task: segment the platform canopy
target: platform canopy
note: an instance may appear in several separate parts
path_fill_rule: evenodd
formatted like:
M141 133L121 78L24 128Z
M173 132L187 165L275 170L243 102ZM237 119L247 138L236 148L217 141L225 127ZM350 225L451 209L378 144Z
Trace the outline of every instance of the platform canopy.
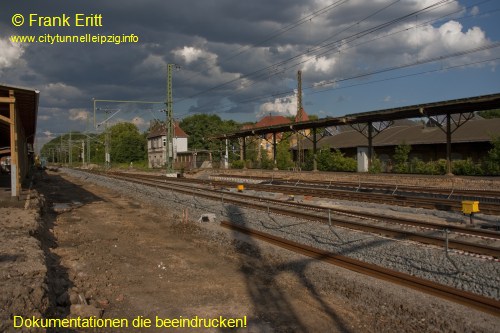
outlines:
M309 129L330 127L331 126L350 125L373 122L390 121L402 119L406 119L465 113L467 112L482 111L500 108L500 93L487 95L430 103L387 109L373 111L361 113L349 114L339 117L334 117L295 123L265 127L247 129L231 133L221 134L214 138L219 140L228 139L235 139L239 138L272 133L292 132Z
M11 180L11 192L13 197L18 197L20 193L21 183L27 174L29 167L29 154L33 152L33 146L35 138L39 98L39 92L36 90L0 84L0 157L10 156Z

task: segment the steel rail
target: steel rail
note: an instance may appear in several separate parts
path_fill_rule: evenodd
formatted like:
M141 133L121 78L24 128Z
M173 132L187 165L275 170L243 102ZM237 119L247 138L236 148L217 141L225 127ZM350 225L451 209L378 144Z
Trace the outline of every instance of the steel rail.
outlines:
M363 274L394 283L449 300L496 316L500 316L500 302L496 300L440 284L410 275L392 270L372 264L364 262L302 244L279 237L267 234L250 228L225 221L220 224L226 228L237 231L297 253Z
M276 204L289 206L294 206L293 202L285 202L273 199L265 199L258 197L253 197L237 193L231 193L215 190L195 188L190 187L176 183L176 186L169 186L165 183L159 183L154 180L149 179L145 179L135 174L131 180L131 175L115 175L111 177L126 180L144 185L165 188L190 195L194 194L198 196L214 200L220 200L223 195L225 203L231 203L250 208L262 210L266 210L269 212L310 220L319 221L325 223L334 223L335 225L355 230L377 234L401 240L409 240L442 247L445 243L445 238L428 235L423 235L415 232L399 230L397 229L341 219L337 217L328 217L317 214L307 213L304 209L294 210L274 206L270 206L265 202ZM448 240L448 248L500 258L500 250L499 248L481 244L477 244L451 239ZM469 229L464 228L459 230L463 233ZM301 204L299 208L303 208L307 205ZM250 198L258 202L250 202ZM492 232L486 232L488 236ZM447 226L443 226L443 231ZM397 220L395 217L391 220Z
M299 194L311 196L335 199L358 201L367 202L389 204L407 207L411 207L433 209L448 211L462 211L462 205L461 201L451 199L423 197L403 195L392 193L374 193L370 192L336 189L331 189L311 188L294 185L256 184L245 183L246 188L256 190L270 192L280 192L286 194ZM153 179L161 179L170 182L187 182L203 184L210 184L222 186L234 186L235 182L219 180L202 180L189 178L178 179L174 178L170 179L162 176L147 175L149 176L143 176ZM480 211L485 214L500 215L500 205L491 203L480 202Z
M463 188L428 186L427 187L423 186L400 184L387 184L370 182L350 181L322 181L295 179L273 178L272 180L268 177L261 177L217 174L212 177L219 177L239 179L258 179L265 182L280 182L292 184L296 184L299 183L303 185L321 188L334 188L336 187L350 189L377 190L381 190L392 193L400 191L406 191L421 194L432 195L439 194L448 196L449 194L460 196L473 197L477 197L481 199L487 199L491 198L496 199L500 199L500 190L471 189Z

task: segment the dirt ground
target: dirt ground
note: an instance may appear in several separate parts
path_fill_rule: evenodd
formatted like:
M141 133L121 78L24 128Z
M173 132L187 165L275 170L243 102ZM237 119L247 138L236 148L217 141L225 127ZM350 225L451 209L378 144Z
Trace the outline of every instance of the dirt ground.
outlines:
M309 332L463 331L493 331L497 318L459 307L413 291L391 286L381 281L370 281L356 274L335 268L326 268L310 259L282 251L221 229L217 225L203 226L195 222L182 223L181 212L165 210L99 186L71 178L61 173L50 172L37 182L36 189L49 208L41 212L41 217L33 210L0 209L1 216L6 217L13 228L3 230L0 236L11 242L0 245L0 281L1 293L0 332L41 332L45 330L14 328L13 316L57 318L88 317L126 319L129 327L89 329L49 329L48 332ZM244 328L157 328L157 319L196 318L246 318ZM132 328L133 320L139 316L152 320L150 328ZM446 311L453 312L453 316L442 318ZM25 223L22 233L16 227ZM29 251L29 255L22 256L23 251Z

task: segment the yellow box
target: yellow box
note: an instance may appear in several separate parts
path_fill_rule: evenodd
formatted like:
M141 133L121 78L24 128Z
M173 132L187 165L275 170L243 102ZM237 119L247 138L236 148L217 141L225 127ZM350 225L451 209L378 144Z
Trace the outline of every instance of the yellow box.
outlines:
M237 184L237 189L240 193L241 192L244 190L244 185L240 184L238 186Z
M462 212L465 214L471 215L470 214L479 212L479 201L462 201Z

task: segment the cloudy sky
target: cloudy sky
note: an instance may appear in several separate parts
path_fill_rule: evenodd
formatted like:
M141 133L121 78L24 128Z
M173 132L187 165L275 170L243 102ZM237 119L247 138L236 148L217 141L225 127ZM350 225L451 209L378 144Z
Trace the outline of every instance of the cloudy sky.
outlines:
M0 9L0 83L37 89L41 95L37 132L39 145L50 138L69 131L93 130L93 99L162 102L166 99L166 64L176 64L181 68L173 72L174 115L178 119L198 113L214 113L225 119L254 122L267 113L290 115L296 112L297 71L302 70L303 103L306 111L320 118L500 92L500 77L496 67L500 57L500 3L495 0L458 1L442 0L244 0L105 0L43 0L31 1L3 0ZM113 114L109 122L132 121L143 131L151 119L165 117L162 104L97 102L97 124ZM105 36L137 35L138 43L12 43L12 36L22 35L45 36L83 36L87 34ZM70 26L42 26L53 22L50 18L37 21L38 17L61 17L64 13ZM90 18L87 23L100 26L75 27L76 14ZM20 13L25 19L22 25L14 26L13 17Z

